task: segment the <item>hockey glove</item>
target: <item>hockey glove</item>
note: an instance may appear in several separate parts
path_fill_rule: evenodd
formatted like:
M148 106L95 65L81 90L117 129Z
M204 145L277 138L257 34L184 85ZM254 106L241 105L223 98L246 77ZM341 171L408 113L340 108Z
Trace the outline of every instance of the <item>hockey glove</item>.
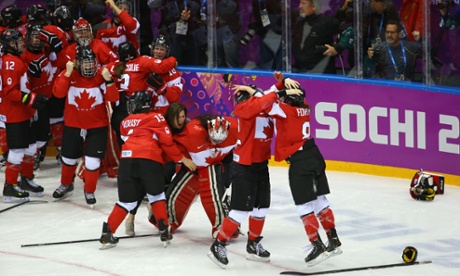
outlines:
M33 60L29 65L28 67L28 71L31 76L36 78L40 78L42 72L42 68L45 66L46 66L48 60L46 56L43 56L37 60Z
M61 51L63 46L62 43L62 41L54 34L45 30L40 30L41 38L41 40L45 41L50 47L50 50L53 52L57 53Z
M163 79L159 75L154 72L148 76L147 83L147 85L155 90L158 95L161 95L165 93L166 89L166 85Z
M23 104L31 107L35 109L40 109L44 108L45 105L48 100L48 98L44 95L43 94L29 93L21 92L22 94L22 100Z

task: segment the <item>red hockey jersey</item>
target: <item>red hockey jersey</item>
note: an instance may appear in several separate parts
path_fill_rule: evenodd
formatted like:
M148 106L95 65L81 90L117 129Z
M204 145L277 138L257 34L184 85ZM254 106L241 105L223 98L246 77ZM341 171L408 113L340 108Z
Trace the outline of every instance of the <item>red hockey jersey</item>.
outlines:
M148 91L152 93L153 97L152 98L153 110L158 113L165 114L170 104L174 102L179 102L183 90L183 86L181 74L176 67L174 67L166 73L159 74L167 85L166 90L162 95L158 95L154 89L148 87Z
M123 10L118 16L121 22L121 25L115 26L111 24L111 19L104 21L112 25L108 28L100 29L97 31L96 38L101 40L115 53L117 53L118 47L121 43L128 41L132 43L139 52L139 45L137 33L140 27L140 25L137 19L132 17L128 12Z
M276 138L275 145L275 161L280 161L284 160L297 151L301 149L306 140L311 139L310 114L310 109L308 108L294 107L287 104L276 102L272 107L268 114L275 119Z
M143 90L147 90L147 84L146 82L149 75L153 72L160 74L168 73L172 68L176 66L176 60L173 56L163 60L153 58L148 56L140 56L136 58L127 62L126 63L126 68L124 74L117 81L118 88L122 91L125 92L127 97L129 97L138 91ZM115 62L107 65L107 67L113 76L115 67L119 62Z
M164 164L163 152L174 161L178 162L183 158L182 154L174 143L173 140L170 129L165 119L161 114L152 112L148 113L130 114L120 123L120 133L124 143L122 146L121 158L142 158L156 161Z
M42 69L42 73L40 77L36 78L32 76L29 77L29 81L31 89L31 91L37 93L45 95L50 99L52 95L52 90L56 76L57 68L48 58L43 62L41 69ZM20 57L28 64L35 60L39 60L43 56L49 56L44 52L38 54L34 54L26 49Z
M0 97L0 121L8 123L22 122L31 118L36 111L30 107L23 104L22 99L22 92L30 93L29 85L27 75L27 66L21 58L17 56L8 54L2 56L1 70Z
M97 58L99 65L103 66L118 60L118 56L113 52L110 49L105 43L98 39L93 38L89 46L93 51ZM65 64L69 61L74 61L76 58L76 50L77 44L72 42L65 50L65 61L63 64L63 68L65 68Z
M100 66L97 74L91 78L83 77L77 70L73 70L69 78L65 76L66 71L62 71L56 80L53 90L53 94L58 98L63 98L67 96L64 111L64 125L77 128L86 129L97 128L109 125L109 120L105 104L106 101L115 102L119 100L119 94L115 84L106 87L104 79L101 74L102 69Z
M186 150L185 156L186 155L190 156L194 163L199 167L207 167L221 162L234 148L236 146L238 129L238 123L236 119L231 117L225 117L226 120L230 122L230 129L226 140L216 145L212 144L209 138L208 132L206 130L200 123L199 119L194 119L187 123L182 132L173 135L174 141L178 144L180 148Z

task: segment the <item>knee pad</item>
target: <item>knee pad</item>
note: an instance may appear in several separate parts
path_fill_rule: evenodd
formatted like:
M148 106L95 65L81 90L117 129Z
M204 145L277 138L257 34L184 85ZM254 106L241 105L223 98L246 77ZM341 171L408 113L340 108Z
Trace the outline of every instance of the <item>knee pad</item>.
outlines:
M136 202L131 202L125 203L127 202L122 202L118 201L117 204L118 205L125 209L128 213L132 211L132 210L136 208L137 204L137 200Z
M147 194L148 200L149 198L149 203L151 204L155 202L163 200L166 201L165 193L164 192L158 195L155 195Z
M254 208L250 215L257 218L265 218L268 210L268 208Z
M328 207L329 207L330 204L326 196L322 195L320 196L318 196L316 200L313 201L314 209L315 214L317 215L324 209Z
M95 157L84 156L85 162L85 167L86 169L91 171L98 170L100 167L101 160L99 158Z
M249 212L245 211L231 210L229 213L228 217L237 222L240 224L247 218Z
M61 159L62 157L62 161L65 165L69 166L73 166L77 164L77 159L73 159L62 156Z
M7 161L12 164L17 165L21 164L22 161L25 154L25 149L10 149L8 154L8 158Z

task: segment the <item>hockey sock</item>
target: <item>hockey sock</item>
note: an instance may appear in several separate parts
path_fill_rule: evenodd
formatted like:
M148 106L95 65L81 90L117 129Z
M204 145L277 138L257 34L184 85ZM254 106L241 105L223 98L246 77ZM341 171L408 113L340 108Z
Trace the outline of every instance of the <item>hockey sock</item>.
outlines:
M20 165L16 165L8 162L6 162L5 177L5 182L8 184L14 184L18 182L18 178L20 169Z
M217 239L222 242L227 242L237 230L239 226L239 223L235 221L228 217L226 217L223 222L220 230L218 234Z
M166 226L168 226L169 225L168 220L168 216L166 208L166 204L165 200L161 200L159 201L158 201L151 203L152 211L156 221L158 222L158 221L162 220L164 221Z
M335 221L334 216L332 210L328 207L324 209L318 214L318 218L323 228L326 232L329 237L330 234L330 229L335 227Z
M313 212L308 214L301 217L307 235L310 242L312 242L318 238L318 233L319 223L317 218L314 214Z
M110 229L112 233L115 233L120 224L122 223L128 213L128 211L117 204L116 203L111 213L108 218L107 222L109 225Z
M23 159L20 166L22 176L30 179L33 178L34 157L32 156L24 155Z
M249 219L249 228L248 239L252 241L256 240L256 238L260 237L264 225L265 219L266 218L261 218L250 216Z
M2 127L1 129L0 127L0 147L2 152L4 153L8 152L9 148L8 149L7 143L6 128Z
M62 122L58 122L60 123L52 124L50 126L50 130L54 145L57 147L61 147L62 145L62 140L63 128L64 126Z
M61 176L61 184L67 186L73 183L74 181L75 176L75 172L77 165L70 166L64 163L62 163Z
M96 189L97 182L99 177L99 169L91 171L87 169L85 169L83 173L84 173L84 190L88 193L94 193Z

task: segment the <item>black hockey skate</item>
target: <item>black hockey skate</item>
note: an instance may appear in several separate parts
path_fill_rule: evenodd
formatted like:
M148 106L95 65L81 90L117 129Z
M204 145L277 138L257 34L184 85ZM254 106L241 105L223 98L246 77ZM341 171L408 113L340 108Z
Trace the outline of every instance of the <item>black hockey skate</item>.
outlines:
M111 231L108 223L104 222L103 225L101 238L99 240L102 245L101 245L100 249L103 250L111 248L116 246L119 240L117 237L113 236L113 234Z
M158 223L158 227L160 235L160 240L164 243L164 247L166 247L171 244L170 243L170 242L173 238L172 234L169 231L169 227L164 224L166 223L162 220L159 220Z
M72 194L70 193L74 190L74 186L73 183L69 185L65 185L61 184L53 193L53 198L56 200L60 200L66 198Z
M30 196L33 197L43 197L44 195L44 188L33 181L33 178L29 178L23 177L21 179L20 188L26 191L28 191Z
M328 237L327 253L328 251L332 257L333 256L334 256L342 254L341 243L339 239L335 228L331 228L333 229L330 229L330 234Z
M246 259L251 260L257 261L268 262L270 261L270 252L263 248L262 244L260 242L263 237L262 236L255 239L257 240L252 241L248 239L246 250L247 250L247 254Z
M28 192L23 190L16 184L4 184L3 195L4 196L3 201L7 203L17 203L26 202L30 200L29 198L29 194Z
M86 202L90 207L92 210L97 201L94 195L94 193L91 193L84 191L84 195L86 200Z
M229 263L227 256L226 244L216 239L212 245L211 245L209 253L207 254L210 259L214 262L220 267L225 269L227 264Z
M313 266L329 258L330 256L325 245L323 243L320 237L318 236L316 240L311 243L309 253L305 259L305 261L309 267Z

